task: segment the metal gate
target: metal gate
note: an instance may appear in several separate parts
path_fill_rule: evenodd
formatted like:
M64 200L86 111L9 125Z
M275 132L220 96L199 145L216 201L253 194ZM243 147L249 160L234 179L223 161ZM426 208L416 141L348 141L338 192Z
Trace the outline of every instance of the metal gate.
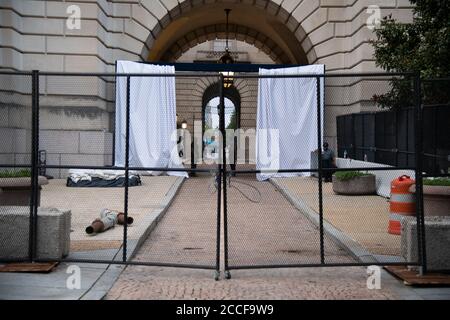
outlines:
M420 86L420 79L414 74L329 74L323 75L281 75L277 76L239 75L236 79L257 79L261 90L262 81L270 81L270 95L286 96L285 102L289 104L289 95L298 94L307 96L304 90L306 82L315 83L315 94L314 111L307 119L315 124L315 134L306 136L299 132L288 133L289 146L280 146L280 154L309 146L311 158L303 164L285 164L273 171L263 171L258 168L237 164L235 170L230 170L224 162L223 169L224 210L224 251L226 276L230 277L230 270L238 269L329 266L412 265L426 267L424 223L422 205L422 156L422 148ZM366 153L362 162L346 157L337 159L337 168L322 158L324 142L337 153L336 115L377 109L373 97L385 93L394 81L401 82L408 88L414 111L414 124L410 130L409 142L415 145L416 152L409 166L391 166L386 164L370 162ZM388 233L389 220L396 214L389 215L390 204L385 198L390 196L390 182L401 175L411 176L416 182L416 213L415 217L395 216L399 219L412 220L418 226L416 236L408 245L417 248L417 256L405 254L405 240L400 235ZM364 190L350 190L356 195L344 195L336 190L334 185L355 175L368 176L375 176L376 188L364 196ZM287 122L276 127L288 126L295 131L297 125L287 123L293 119L278 117ZM281 104L276 106L280 113L289 108ZM261 173L268 179L262 182L255 178ZM256 198L251 199L250 193L259 194ZM302 112L294 107L294 111Z
M0 207L5 224L13 225L0 241L5 244L11 239L20 244L11 250L2 245L2 262L23 261L57 261L126 264L212 269L217 280L222 269L228 279L233 269L321 266L412 265L426 267L424 223L422 205L422 157L420 79L416 74L341 74L262 76L252 73L237 73L231 79L236 87L248 86L241 98L240 129L245 129L237 134L227 130L225 108L229 77L219 73L178 72L170 75L151 74L22 72L1 71L0 75L2 139L1 171L29 171L30 190L25 192L27 204L11 207L3 199ZM338 168L327 167L322 160L322 145L325 140L337 153L336 116L376 108L371 96L385 92L394 78L408 82L414 101L414 128L415 158L412 165L403 167L339 158ZM183 146L177 150L185 159L184 168L130 166L130 136L137 133L129 115L133 112L133 79L162 79L175 82L186 98L177 102L177 107L186 111L179 120L186 129L183 135L200 125L200 151L194 141L182 136ZM301 150L307 144L309 160L299 165L289 165L269 170L256 169L255 158L249 159L252 144L244 145L249 124L256 122L256 105L250 107L250 99L256 100L259 86L265 81L272 81L275 89L287 95L294 93L301 95L305 82L314 89L315 100L309 102L315 111L304 118L314 130L313 136L293 135L287 150ZM374 173L385 183L405 173L415 175L416 184L417 254L413 262L405 260L399 236L387 234L389 204L380 196L387 191L377 189L378 195L350 196L334 194L331 183L325 182L332 173L353 173ZM186 101L202 101L202 92L196 92L193 88L217 90L220 140L218 161L208 165L202 164L204 115L199 116ZM69 188L67 177L75 170L121 170L123 185L117 188ZM106 232L89 237L85 228L105 209L122 212L125 219L134 218L133 224L117 225ZM116 96L126 102L122 120L126 134L116 135L118 116L115 112ZM190 179L142 175L148 171L162 173L187 172ZM58 243L57 255L48 254L49 240ZM115 149L118 144L123 144L125 152L122 159L117 159ZM40 177L47 175L55 178L43 185ZM46 211L45 206L61 209L59 214ZM140 177L140 187L131 185L136 176ZM16 227L17 216L24 217L22 226ZM255 177L262 174L270 177L262 182Z

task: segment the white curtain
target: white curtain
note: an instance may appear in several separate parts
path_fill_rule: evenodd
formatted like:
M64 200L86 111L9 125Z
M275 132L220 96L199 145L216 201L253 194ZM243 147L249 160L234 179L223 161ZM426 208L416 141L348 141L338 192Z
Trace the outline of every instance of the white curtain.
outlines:
M258 93L257 120L256 149L256 169L261 170L296 169L311 169L311 152L318 148L317 135L317 82L316 77L310 78L259 78ZM271 75L279 75L324 74L324 65L310 65L307 66L277 69L260 69L259 74L264 76ZM285 173L263 172L256 175L259 182L273 177L285 177L303 175L299 173ZM322 121L320 125L323 129L324 82L322 77L320 80L321 116Z
M176 146L176 108L175 77L130 77L130 126L129 149L129 166L139 167L183 168ZM126 111L127 77L116 77L116 107L115 140L115 166L124 166L125 162ZM117 73L175 74L174 66L159 66L126 61L117 61ZM187 177L187 173L183 171L170 171L166 174ZM149 174L157 175L162 173L153 171Z

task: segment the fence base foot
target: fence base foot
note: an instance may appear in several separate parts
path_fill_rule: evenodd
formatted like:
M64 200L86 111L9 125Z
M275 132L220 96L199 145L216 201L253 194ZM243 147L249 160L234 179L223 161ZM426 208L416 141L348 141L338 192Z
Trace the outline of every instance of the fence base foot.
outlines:
M214 276L214 280L217 281L220 279L220 271L215 271Z
M231 279L231 273L229 271L225 271L224 273L225 277L225 279Z
M420 266L418 270L418 272L420 276L424 276L426 272L425 268L422 266Z

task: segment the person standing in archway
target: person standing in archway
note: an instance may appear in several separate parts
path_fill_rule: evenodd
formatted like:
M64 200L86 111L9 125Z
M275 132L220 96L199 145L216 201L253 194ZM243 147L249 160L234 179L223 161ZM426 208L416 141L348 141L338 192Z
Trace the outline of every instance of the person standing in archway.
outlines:
M326 169L337 168L335 158L335 154L333 150L329 148L329 146L328 142L324 142L323 144L322 157L322 168ZM327 182L331 182L332 180L332 176L334 172L334 170L325 170L324 172L323 170L324 181Z

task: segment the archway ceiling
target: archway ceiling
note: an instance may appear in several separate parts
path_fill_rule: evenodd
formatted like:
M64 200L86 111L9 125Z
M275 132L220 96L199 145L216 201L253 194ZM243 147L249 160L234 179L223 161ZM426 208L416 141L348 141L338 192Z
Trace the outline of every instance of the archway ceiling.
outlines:
M175 61L186 51L195 46L208 40L221 39L226 39L226 24L217 24L203 27L194 30L180 38L165 52L161 59L163 61ZM246 42L256 47L264 52L271 57L274 62L286 64L291 63L289 56L270 38L261 33L256 30L244 26L231 24L233 25L229 25L229 39L235 39Z
M156 35L148 57L148 61L173 61L179 54L193 46L214 36L225 38L225 17L224 8L232 9L229 21L234 30L230 37L252 43L274 57L278 62L300 64L307 64L306 56L298 41L292 32L274 16L269 15L266 11L244 3L234 4L217 3L194 8L175 19L165 28ZM202 31L209 31L202 35Z

